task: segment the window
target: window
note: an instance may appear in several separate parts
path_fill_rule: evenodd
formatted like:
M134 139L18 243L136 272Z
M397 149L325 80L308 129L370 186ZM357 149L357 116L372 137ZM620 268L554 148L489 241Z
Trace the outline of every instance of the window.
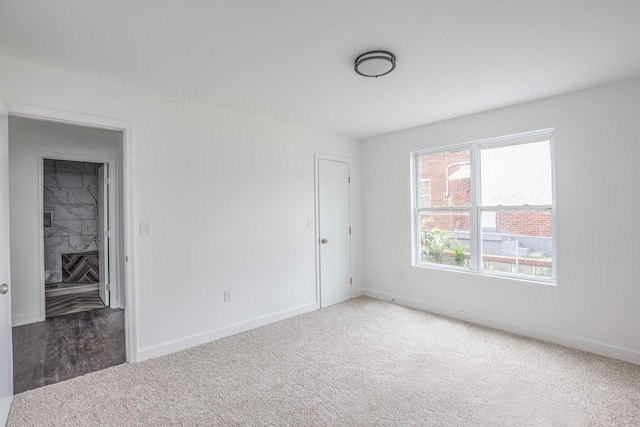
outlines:
M414 242L415 264L473 271L486 274L520 277L547 282L555 281L555 243L554 220L555 214L552 153L553 135L552 129L461 145L448 149L422 151L414 153Z
M420 178L418 185L418 207L431 207L431 193L430 180L427 178Z

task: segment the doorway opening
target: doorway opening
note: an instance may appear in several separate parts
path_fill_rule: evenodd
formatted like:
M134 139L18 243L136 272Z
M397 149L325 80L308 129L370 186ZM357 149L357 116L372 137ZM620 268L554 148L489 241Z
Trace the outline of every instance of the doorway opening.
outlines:
M11 253L18 262L12 263L12 276L15 294L23 297L12 300L14 393L17 393L89 373L127 361L127 344L125 302L125 288L124 177L124 134L122 130L105 129L9 115L9 148L11 165L26 165L10 169L10 186L16 196L11 199L11 212L24 212L11 222L12 242ZM41 254L37 259L20 256L22 249ZM13 245L14 238L28 245ZM26 212L37 212L31 220ZM39 184L31 188L30 181Z
M108 163L100 163L49 158L43 158L43 217L45 310L46 318L102 308L109 306L109 194Z

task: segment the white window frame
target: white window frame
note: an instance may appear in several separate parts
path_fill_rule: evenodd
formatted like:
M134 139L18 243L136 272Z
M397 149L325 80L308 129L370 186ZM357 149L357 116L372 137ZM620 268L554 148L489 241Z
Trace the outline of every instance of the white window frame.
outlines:
M556 196L555 177L555 162L554 129L544 129L539 131L529 132L433 149L416 151L412 153L412 209L413 213L412 230L412 254L414 266L451 270L463 271L475 274L494 276L500 276L532 282L548 284L556 284L557 272ZM484 270L482 268L482 231L481 214L482 210L487 211L540 210L550 210L552 219L552 265L551 277L543 277ZM549 139L550 148L552 205L492 206L481 206L480 201L481 176L480 171L480 149L525 144ZM469 150L470 156L471 196L471 207L419 207L420 156L462 150ZM470 218L470 259L469 268L426 262L422 261L421 252L420 225L420 212L452 211L469 212Z

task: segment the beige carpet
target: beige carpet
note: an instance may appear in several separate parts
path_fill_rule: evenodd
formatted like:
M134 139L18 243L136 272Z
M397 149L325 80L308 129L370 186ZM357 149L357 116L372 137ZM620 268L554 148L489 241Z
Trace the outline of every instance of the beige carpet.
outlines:
M634 365L453 320L367 298L360 298L175 354L137 364L126 364L14 396L8 426L152 426L193 425L386 426L640 426L640 366Z

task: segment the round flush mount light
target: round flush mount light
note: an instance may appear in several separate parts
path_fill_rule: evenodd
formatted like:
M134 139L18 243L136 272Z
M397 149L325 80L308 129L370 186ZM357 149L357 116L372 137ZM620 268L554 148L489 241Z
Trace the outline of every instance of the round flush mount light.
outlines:
M367 77L378 77L389 73L394 70L396 63L396 58L394 54L390 52L382 50L373 50L359 55L355 60L354 65L354 69L357 74Z

